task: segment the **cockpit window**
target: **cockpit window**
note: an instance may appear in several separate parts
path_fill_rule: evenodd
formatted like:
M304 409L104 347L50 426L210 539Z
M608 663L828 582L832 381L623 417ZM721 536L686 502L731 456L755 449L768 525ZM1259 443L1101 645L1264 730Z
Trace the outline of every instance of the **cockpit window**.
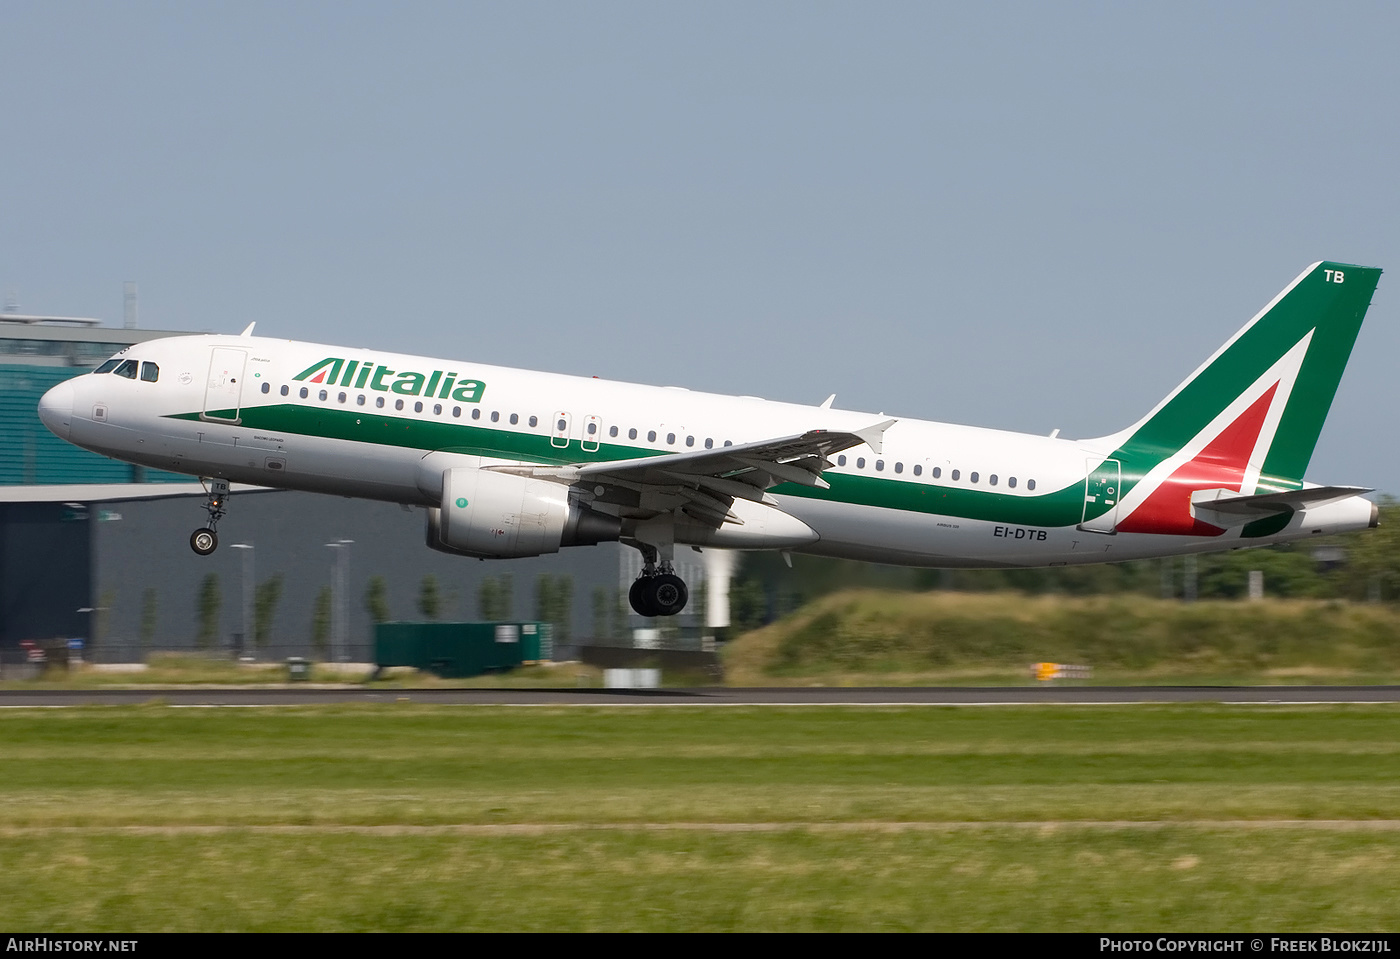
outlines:
M92 372L95 374L103 374L112 372L123 360L117 359L109 359L103 363Z
M130 379L136 379L138 372L138 362L134 360L125 360L114 370L115 374Z
M140 377L142 381L149 382L157 382L159 374L159 370L158 365L152 362L142 362Z

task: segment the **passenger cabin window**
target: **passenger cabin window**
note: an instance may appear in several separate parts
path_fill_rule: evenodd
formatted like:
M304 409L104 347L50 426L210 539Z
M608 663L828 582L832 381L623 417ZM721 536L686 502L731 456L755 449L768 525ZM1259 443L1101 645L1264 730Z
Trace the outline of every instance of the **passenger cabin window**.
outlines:
M609 432L609 437L616 438L619 434L619 428L615 425L610 427Z
M628 432L628 438L632 440L636 439L638 434L636 428L630 428Z
M922 464L916 464L913 468L913 474L916 476L922 476Z
M838 465L841 466L845 466L847 462L847 458L844 454L840 454L837 459Z
M538 420L537 416L531 415L528 420L528 424L531 428L538 426Z
M511 413L509 419L510 425L517 425L519 421L518 413Z
M960 470L954 469L951 473L951 479L954 481L958 481L960 478Z
M261 391L262 393L266 394L270 392L270 384L265 382L262 384Z
M152 362L143 362L141 365L141 372L140 377L142 381L154 383L158 381L159 371L158 365ZM264 382L263 387L263 393L268 392L269 384Z
M1008 486L1014 489L1017 485L1017 480L1015 476L1008 478Z
M319 401L326 401L328 397L328 391L324 390L320 390L318 395Z
M289 387L286 385L282 385L280 388L280 395L285 397L289 395Z
M114 371L116 375L135 380L138 373L138 363L134 360L125 360Z
M865 458L859 457L856 461L856 466L861 469L865 468Z
M299 398L306 399L309 395L309 391L307 387L302 387L299 392Z
M423 409L423 403L420 401L416 401L414 405L414 411L421 413Z
M112 372L123 361L119 359L109 359L103 363L92 372L95 374L104 374Z
M377 408L383 408L385 404L385 398L381 396L376 398L376 404L375 404Z
M655 442L657 435L655 431L648 431L647 438L647 442Z
M1027 489L1033 491L1036 487L1036 482L1033 478L1027 481Z

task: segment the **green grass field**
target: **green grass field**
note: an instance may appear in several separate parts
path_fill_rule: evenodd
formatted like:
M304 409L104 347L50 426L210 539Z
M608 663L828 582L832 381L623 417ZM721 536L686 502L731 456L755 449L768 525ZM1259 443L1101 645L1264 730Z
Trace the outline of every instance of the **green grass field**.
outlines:
M0 921L10 929L57 931L262 930L1386 930L1400 923L1400 707L1173 706L952 708L434 707L399 705L270 709L86 708L0 711Z

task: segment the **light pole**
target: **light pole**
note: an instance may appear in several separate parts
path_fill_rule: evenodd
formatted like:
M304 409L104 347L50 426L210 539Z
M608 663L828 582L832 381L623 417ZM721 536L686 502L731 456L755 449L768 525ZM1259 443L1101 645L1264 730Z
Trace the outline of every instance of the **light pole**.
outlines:
M332 637L332 661L344 661L347 655L345 651L348 627L348 598L347 594L349 555L349 546L355 541L343 538L324 545L338 550L334 584L334 603Z
M241 655L251 650L255 645L253 633L254 545L250 543L240 543L229 546L233 549L245 550L242 573L243 583L243 630L239 653Z

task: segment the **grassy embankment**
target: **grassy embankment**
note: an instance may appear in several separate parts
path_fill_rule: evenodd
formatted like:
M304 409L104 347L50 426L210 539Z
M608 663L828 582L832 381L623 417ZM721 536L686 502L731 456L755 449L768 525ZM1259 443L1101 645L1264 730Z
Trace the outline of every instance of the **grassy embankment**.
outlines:
M1092 666L1096 683L1392 683L1400 681L1400 610L1388 605L1317 600L1213 601L1189 604L1138 597L1028 597L1013 593L916 593L866 590L832 594L767 627L742 636L724 651L727 682L737 685L799 684L878 685L1029 682L1029 664L1043 661Z
M1390 707L663 708L451 708L390 704L375 706L193 711L159 706L0 711L0 915L11 928L67 931L248 930L1073 930L1290 931L1394 929L1400 917L1400 709Z

